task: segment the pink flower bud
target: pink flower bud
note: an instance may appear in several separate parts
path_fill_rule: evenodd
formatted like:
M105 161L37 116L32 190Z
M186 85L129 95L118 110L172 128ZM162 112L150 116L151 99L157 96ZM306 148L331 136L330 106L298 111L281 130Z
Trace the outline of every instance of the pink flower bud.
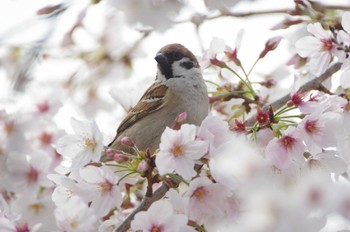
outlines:
M49 111L50 107L49 103L47 101L43 101L45 102L38 103L36 106L39 113L45 113Z
M238 59L237 54L237 48L236 48L232 51L226 51L224 52L226 56L238 66L242 65L241 64L241 61Z
M125 145L130 147L134 147L135 146L134 142L128 137L126 136L121 139L121 143Z
M137 171L143 173L148 170L148 165L146 161L144 160L143 160L138 164Z
M56 4L58 5L48 6L47 6L38 10L36 13L38 14L36 15L45 15L50 14L55 11L59 9L62 9L63 8L63 4Z
M293 25L299 24L303 22L303 20L301 19L291 20L293 19L286 19L284 20L273 27L270 29L272 30L285 29Z
M215 58L210 59L210 63L213 65L217 66L221 68L225 68L226 67L226 63L222 61L218 60L215 56Z
M182 113L178 115L175 121L179 122L180 123L184 123L187 119L187 112L182 112Z
M117 162L118 163L119 163L123 162L127 160L126 157L122 155L123 154L116 152L118 153L114 153L113 156L113 160Z
M185 123L187 119L187 112L182 112L184 113L179 114L176 118L173 125L172 124L172 129L177 130L178 130L182 127L180 126Z
M113 149L112 148L108 148L106 151L106 156L108 157L112 157L114 154L115 153Z
M276 49L280 42L282 38L281 36L276 36L278 37L274 37L270 39L265 43L265 47L264 49L259 56L260 59L266 56L267 53L271 51Z

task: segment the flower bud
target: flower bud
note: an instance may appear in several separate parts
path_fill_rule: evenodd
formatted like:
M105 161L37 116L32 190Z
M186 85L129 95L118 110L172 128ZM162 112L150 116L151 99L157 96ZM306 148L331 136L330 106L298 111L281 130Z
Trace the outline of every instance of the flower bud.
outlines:
M112 157L113 156L115 152L114 153L114 149L110 148L108 148L105 153L107 157Z
M148 165L146 161L144 160L142 160L138 165L137 170L138 172L143 173L147 171L148 169Z
M274 37L270 39L265 43L265 47L264 49L259 56L260 59L266 56L267 53L271 51L276 49L280 42L282 38L281 36L276 36L278 37Z
M134 147L135 145L133 141L127 136L125 136L121 139L121 143L125 145L130 147Z
M215 58L210 59L210 63L213 65L217 66L221 68L225 68L226 67L226 63L222 61L218 60L215 56Z
M179 130L181 126L181 125L185 123L187 119L187 112L182 112L184 113L179 114L176 118L173 125L172 124L172 129L177 130Z
M232 51L226 51L224 52L226 56L238 66L242 65L241 64L241 61L239 59L237 55L237 48L236 48Z
M123 154L116 152L118 153L114 153L113 156L113 160L117 162L117 163L121 163L126 161L127 159Z

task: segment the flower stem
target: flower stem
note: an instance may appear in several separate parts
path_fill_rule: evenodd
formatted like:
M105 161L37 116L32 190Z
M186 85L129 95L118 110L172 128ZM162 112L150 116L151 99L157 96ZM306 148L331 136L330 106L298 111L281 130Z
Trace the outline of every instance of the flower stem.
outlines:
M238 77L244 85L248 88L250 92L253 95L254 99L257 95L249 82L249 80L245 81L240 75L231 68L230 67L226 65L225 68L226 68Z
M250 76L251 73L256 65L260 59L260 56L254 63L250 69L247 75L247 77Z

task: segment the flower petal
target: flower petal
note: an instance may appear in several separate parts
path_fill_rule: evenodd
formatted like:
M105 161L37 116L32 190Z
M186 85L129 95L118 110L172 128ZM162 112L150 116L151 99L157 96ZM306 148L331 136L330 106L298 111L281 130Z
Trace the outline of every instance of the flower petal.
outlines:
M66 135L59 139L59 140L57 143L57 152L64 156L68 157L73 158L80 152L83 150L83 145L82 147L83 142L83 138L81 136L75 135Z

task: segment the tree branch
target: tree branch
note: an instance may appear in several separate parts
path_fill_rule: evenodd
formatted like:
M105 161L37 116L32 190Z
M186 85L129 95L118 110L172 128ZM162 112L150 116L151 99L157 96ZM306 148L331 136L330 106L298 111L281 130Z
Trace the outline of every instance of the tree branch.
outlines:
M297 91L302 93L317 89L323 89L324 87L321 83L326 80L332 76L335 73L340 70L342 64L340 63L336 63L326 70L326 72L301 86ZM263 107L263 111L266 111L271 106L274 111L280 108L287 103L290 99L290 93L270 104ZM256 120L255 117L251 117L251 118L247 120L247 125L250 126L254 124Z
M124 220L114 232L125 232L130 228L130 224L134 217L138 212L147 210L153 203L154 202L161 199L166 193L169 189L168 185L164 183L153 193L154 194L150 197L145 197L144 199L136 209Z

